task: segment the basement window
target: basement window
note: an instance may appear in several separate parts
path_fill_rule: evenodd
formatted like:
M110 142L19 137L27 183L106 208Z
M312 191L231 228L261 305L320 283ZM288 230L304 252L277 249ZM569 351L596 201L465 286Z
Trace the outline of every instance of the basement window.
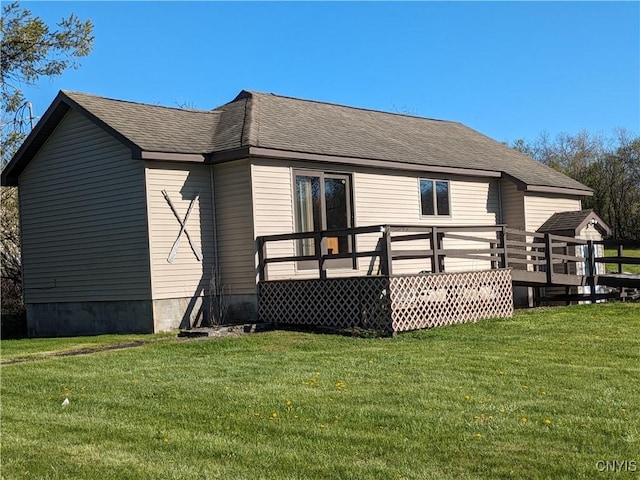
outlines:
M450 204L449 181L443 180L420 179L421 212L422 216L450 216Z

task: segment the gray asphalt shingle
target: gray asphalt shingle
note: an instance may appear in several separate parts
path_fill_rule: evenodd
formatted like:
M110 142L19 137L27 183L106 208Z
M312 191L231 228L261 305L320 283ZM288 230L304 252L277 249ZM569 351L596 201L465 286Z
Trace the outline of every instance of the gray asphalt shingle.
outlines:
M206 154L244 147L260 147L284 151L346 157L352 159L354 164L369 159L437 167L449 167L502 172L528 185L565 188L589 191L588 187L498 142L456 122L429 119L254 92L242 91L232 102L210 111L179 109L115 100L74 92L63 92L71 99L145 151Z
M553 214L537 231L543 233L550 232L556 232L566 230L577 230L593 213L593 209L583 209L585 210L558 212Z

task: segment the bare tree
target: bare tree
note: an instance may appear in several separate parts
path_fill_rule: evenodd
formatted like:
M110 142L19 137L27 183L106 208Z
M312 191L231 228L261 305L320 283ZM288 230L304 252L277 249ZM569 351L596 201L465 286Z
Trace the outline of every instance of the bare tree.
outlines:
M18 2L3 5L0 23L0 102L2 106L1 157L1 168L5 167L30 129L32 118L22 90L23 86L33 86L43 77L60 76L66 69L79 67L77 59L89 54L93 45L92 25L89 20L81 21L73 14L57 23L57 28L52 29L41 19L33 16L29 10L21 8ZM20 245L17 189L13 187L2 187L1 195L0 248L2 287L2 307L4 311L16 309L21 305L21 274Z
M612 138L583 131L575 135L559 134L554 138L543 132L532 142L522 139L515 140L510 146L577 180L593 189L595 195L585 198L583 204L585 208L591 208L598 212L612 228L614 238L640 239L640 138L632 135L627 131L619 129Z

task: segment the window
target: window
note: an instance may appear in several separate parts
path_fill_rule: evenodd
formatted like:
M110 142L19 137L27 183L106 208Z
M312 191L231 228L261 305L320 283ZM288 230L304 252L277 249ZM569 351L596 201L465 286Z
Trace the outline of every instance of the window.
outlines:
M337 174L309 171L294 171L294 183L296 226L296 232L343 229L352 227L352 218L350 176L345 174ZM326 238L326 253L332 254L347 253L351 251L352 236L346 235ZM313 239L305 239L298 242L298 255L315 255L315 247ZM346 259L327 261L327 267L351 267L351 260ZM314 268L310 262L298 262L298 268Z
M424 216L450 216L449 186L449 182L442 180L436 180L420 179L421 213Z

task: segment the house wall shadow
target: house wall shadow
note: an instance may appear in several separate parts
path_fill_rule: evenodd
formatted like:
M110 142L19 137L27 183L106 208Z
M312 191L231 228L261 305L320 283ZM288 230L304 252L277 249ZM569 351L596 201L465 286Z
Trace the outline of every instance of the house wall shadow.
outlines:
M180 190L181 201L187 204L197 197L192 214L186 226L187 231L197 233L197 235L192 235L193 247L190 243L186 233L182 234L180 249L189 249L193 260L197 260L194 248L199 248L202 256L198 269L199 280L187 297L183 298L181 307L182 313L180 328L188 328L212 325L214 321L213 314L215 307L212 303L215 296L214 272L216 267L214 230L214 218L210 166L199 165L190 168L189 173ZM184 221L184 217L180 220Z

